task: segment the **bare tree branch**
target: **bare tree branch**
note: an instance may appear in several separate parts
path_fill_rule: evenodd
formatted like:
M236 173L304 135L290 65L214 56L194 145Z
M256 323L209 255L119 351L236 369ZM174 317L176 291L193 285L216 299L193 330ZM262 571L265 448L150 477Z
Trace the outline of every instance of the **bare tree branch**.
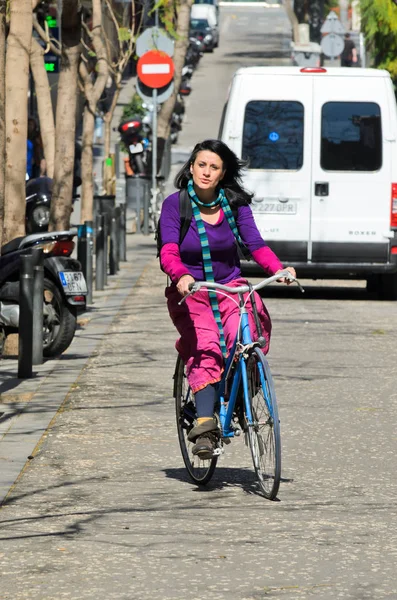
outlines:
M33 14L33 27L40 37L47 45L52 52L60 58L62 53L60 48L55 45L54 41L51 40L47 32L40 25L37 20L37 16ZM47 48L45 52L48 52Z

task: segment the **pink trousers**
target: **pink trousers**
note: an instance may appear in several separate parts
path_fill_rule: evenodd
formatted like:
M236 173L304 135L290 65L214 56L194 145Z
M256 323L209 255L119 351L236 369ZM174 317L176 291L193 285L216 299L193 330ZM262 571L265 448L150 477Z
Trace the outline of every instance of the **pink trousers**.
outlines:
M170 316L181 337L177 341L175 347L185 362L188 382L194 393L213 383L220 381L224 367L224 362L220 346L220 337L219 330L214 317L207 291L201 291L191 296L179 307L178 302L182 299L175 286L169 286L165 291ZM239 318L238 307L231 298L218 294L218 301L225 339L228 350L232 347L239 325ZM254 296L262 329L262 334L267 340L266 346L263 350L266 354L269 348L271 329L271 322L270 317L259 295L255 292ZM252 312L251 300L247 302L247 306L251 331L254 339L257 337L255 324ZM226 285L234 287L246 284L246 279L240 278ZM238 300L237 294L234 299Z

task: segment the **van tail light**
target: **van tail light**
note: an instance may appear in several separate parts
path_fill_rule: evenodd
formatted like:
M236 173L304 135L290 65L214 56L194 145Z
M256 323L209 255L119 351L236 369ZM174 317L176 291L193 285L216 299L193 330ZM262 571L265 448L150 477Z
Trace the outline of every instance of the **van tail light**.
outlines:
M327 73L327 69L324 68L319 66L315 66L317 67L305 67L300 69L300 72L303 73L311 74L316 73Z
M391 229L397 229L397 183L392 183L391 192L391 204L390 225Z

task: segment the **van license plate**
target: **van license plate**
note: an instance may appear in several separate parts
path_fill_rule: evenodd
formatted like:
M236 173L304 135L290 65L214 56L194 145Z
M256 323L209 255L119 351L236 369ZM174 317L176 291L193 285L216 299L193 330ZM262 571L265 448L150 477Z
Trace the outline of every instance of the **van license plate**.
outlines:
M84 276L82 272L60 272L59 275L61 283L66 294L71 294L80 293L84 294L87 293L87 289L86 282Z
M290 215L297 213L297 203L290 201L286 203L275 202L271 202L255 203L253 206L253 213L279 214L283 214Z

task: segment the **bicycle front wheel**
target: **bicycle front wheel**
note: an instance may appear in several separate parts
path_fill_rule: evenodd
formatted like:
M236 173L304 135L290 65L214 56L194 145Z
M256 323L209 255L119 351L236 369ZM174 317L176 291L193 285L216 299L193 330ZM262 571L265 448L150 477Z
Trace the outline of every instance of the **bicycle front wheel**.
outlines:
M184 463L190 477L196 484L203 485L207 483L211 478L214 472L217 462L217 455L209 460L203 460L192 454L193 443L188 440L188 435L190 431L194 426L196 418L196 410L193 395L187 382L184 363L179 355L176 364L174 386L174 392L176 407L176 419L179 443Z
M266 359L260 349L255 348L247 361L247 371L249 400L252 417L251 423L246 413L246 428L255 471L259 485L265 497L272 500L276 498L279 489L281 474L281 448L280 427L277 404L271 372Z

